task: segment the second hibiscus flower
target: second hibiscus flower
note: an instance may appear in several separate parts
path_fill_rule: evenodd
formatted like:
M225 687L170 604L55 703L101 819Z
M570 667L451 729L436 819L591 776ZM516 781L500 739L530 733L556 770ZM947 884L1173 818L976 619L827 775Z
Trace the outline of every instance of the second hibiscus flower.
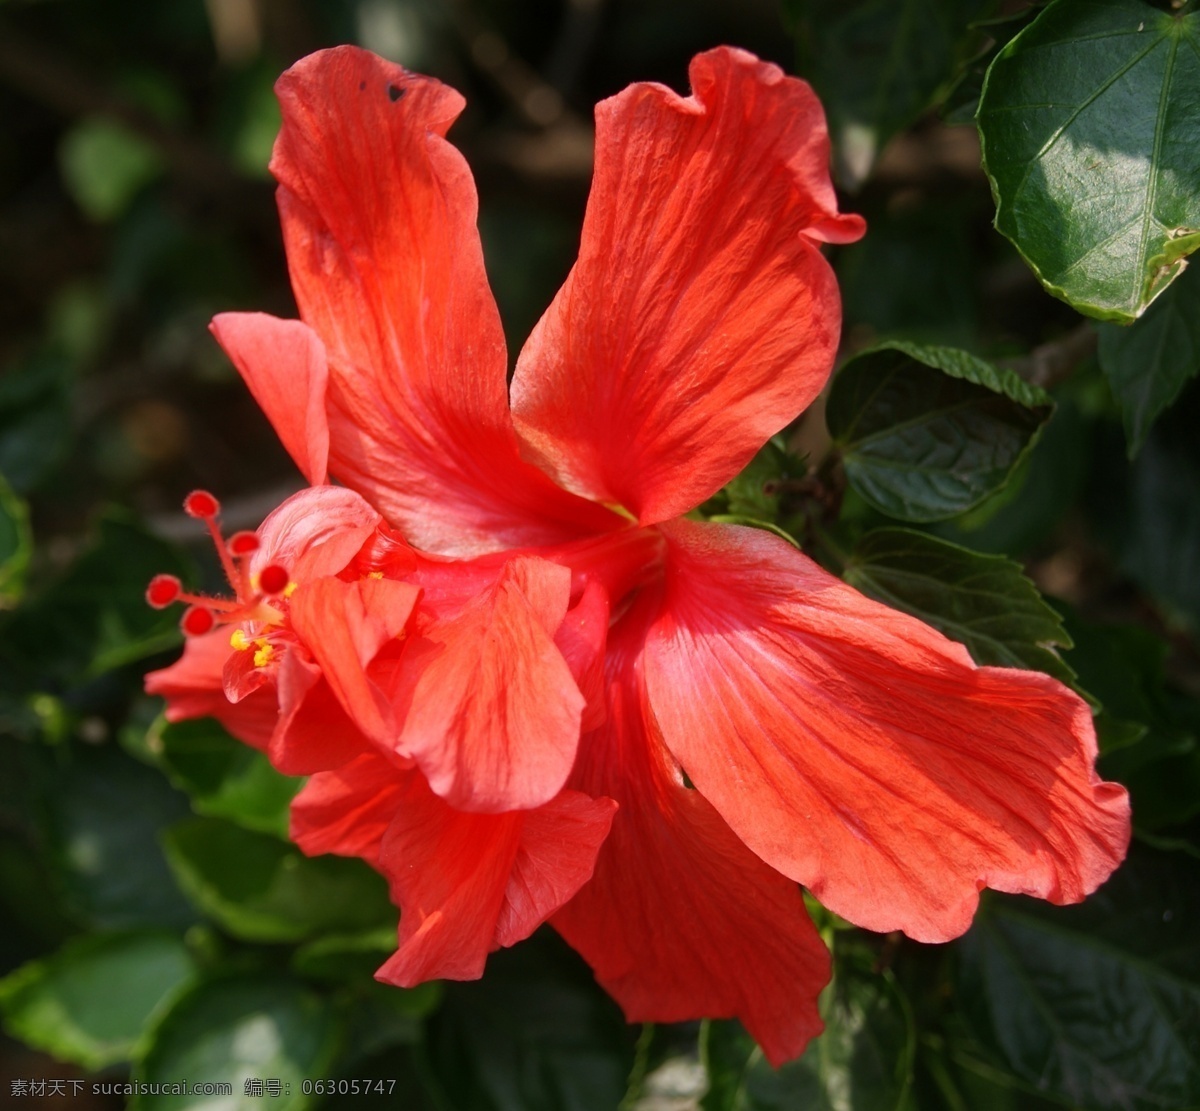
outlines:
M818 245L859 238L862 219L836 212L824 115L810 87L741 51L719 48L693 60L690 98L654 84L635 85L597 107L596 168L577 265L517 359L510 395L501 325L484 273L472 176L444 135L464 103L453 90L351 47L305 58L278 82L284 122L272 162L300 322L247 313L218 316L212 328L312 484L265 523L252 554L227 553L238 601L211 610L225 625L191 641L181 662L148 678L175 718L213 712L284 770L313 775L293 807L293 835L304 849L361 855L387 875L402 913L398 951L379 975L398 984L481 974L486 954L551 920L634 1021L738 1016L776 1064L798 1054L821 1027L816 1002L830 959L805 910L799 884L852 923L939 942L966 930L984 885L1071 903L1096 888L1122 859L1130 832L1126 792L1095 777L1095 738L1087 705L1055 680L1037 673L974 666L965 649L917 621L867 600L770 533L685 519L818 395L831 372L840 330L839 291Z

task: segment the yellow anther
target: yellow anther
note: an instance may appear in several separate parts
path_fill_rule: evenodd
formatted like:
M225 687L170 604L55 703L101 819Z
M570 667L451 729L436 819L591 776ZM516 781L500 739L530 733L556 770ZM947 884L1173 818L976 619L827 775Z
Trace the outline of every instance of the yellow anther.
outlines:
M282 597L289 598L294 593L298 586L298 584L294 582L289 582L282 593Z
M274 651L273 646L268 643L263 645L255 651L254 658L254 665L257 667L263 667L269 662L273 655Z
M245 635L241 628L235 630L231 636L230 642L231 647L238 651L245 650L251 646L251 642Z
M368 573L368 578L378 580L383 579L384 575L383 571L376 570Z

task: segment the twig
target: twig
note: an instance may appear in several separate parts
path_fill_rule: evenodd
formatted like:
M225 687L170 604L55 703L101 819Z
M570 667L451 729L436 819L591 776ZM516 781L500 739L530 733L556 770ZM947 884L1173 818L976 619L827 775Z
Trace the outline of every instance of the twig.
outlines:
M1084 361L1094 354L1097 348L1097 334L1091 323L1085 321L1057 340L1038 346L1026 357L999 361L1001 365L1013 371L1030 383L1046 390L1068 379Z
M458 33L468 48L473 63L486 76L526 123L537 128L547 128L565 121L573 121L576 117L565 104L559 91L542 79L540 75L522 59L513 53L503 38L481 20L464 0L448 0L447 5Z

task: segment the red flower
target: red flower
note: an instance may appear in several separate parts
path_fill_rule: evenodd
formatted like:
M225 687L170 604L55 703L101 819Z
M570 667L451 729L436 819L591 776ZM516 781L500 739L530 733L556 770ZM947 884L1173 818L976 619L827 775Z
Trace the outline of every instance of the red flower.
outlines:
M836 282L817 245L857 239L863 221L836 213L823 112L808 86L739 50L717 49L694 59L688 99L657 85L636 85L598 106L596 169L577 265L518 358L509 407L504 344L475 229L476 197L467 165L443 136L463 104L453 90L350 47L305 58L279 80L284 122L272 162L300 323L250 313L218 316L212 328L311 483L333 474L383 514L359 552L295 589L280 626L298 682L273 677L282 712L267 744L280 767L316 772L293 807L293 833L304 849L362 855L388 875L401 910L401 949L380 975L404 985L432 975L478 975L487 949L517 941L548 916L635 1021L737 1015L776 1063L796 1055L821 1027L815 998L828 977L829 957L805 911L798 883L853 923L939 942L966 930L983 886L1071 903L1096 888L1122 859L1130 833L1126 792L1095 777L1092 719L1083 701L1045 674L975 666L964 649L923 624L866 599L769 533L684 519L820 392L832 367L841 322ZM150 680L180 716L217 709L195 695L213 665L185 660Z

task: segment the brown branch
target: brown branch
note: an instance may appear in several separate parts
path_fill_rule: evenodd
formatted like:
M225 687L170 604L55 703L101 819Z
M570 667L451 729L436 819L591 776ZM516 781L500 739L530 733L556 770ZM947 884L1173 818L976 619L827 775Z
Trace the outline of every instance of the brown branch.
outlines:
M1081 364L1094 354L1097 348L1097 334L1091 322L1084 321L1074 329L1058 339L1034 348L1027 357L999 361L999 365L1011 370L1030 383L1045 389L1049 389L1070 377Z
M493 85L525 123L537 128L547 128L567 122L578 123L577 117L566 105L560 92L540 76L536 70L511 50L505 40L479 17L465 0L447 0L446 6L451 15L455 29L467 47L473 64Z

